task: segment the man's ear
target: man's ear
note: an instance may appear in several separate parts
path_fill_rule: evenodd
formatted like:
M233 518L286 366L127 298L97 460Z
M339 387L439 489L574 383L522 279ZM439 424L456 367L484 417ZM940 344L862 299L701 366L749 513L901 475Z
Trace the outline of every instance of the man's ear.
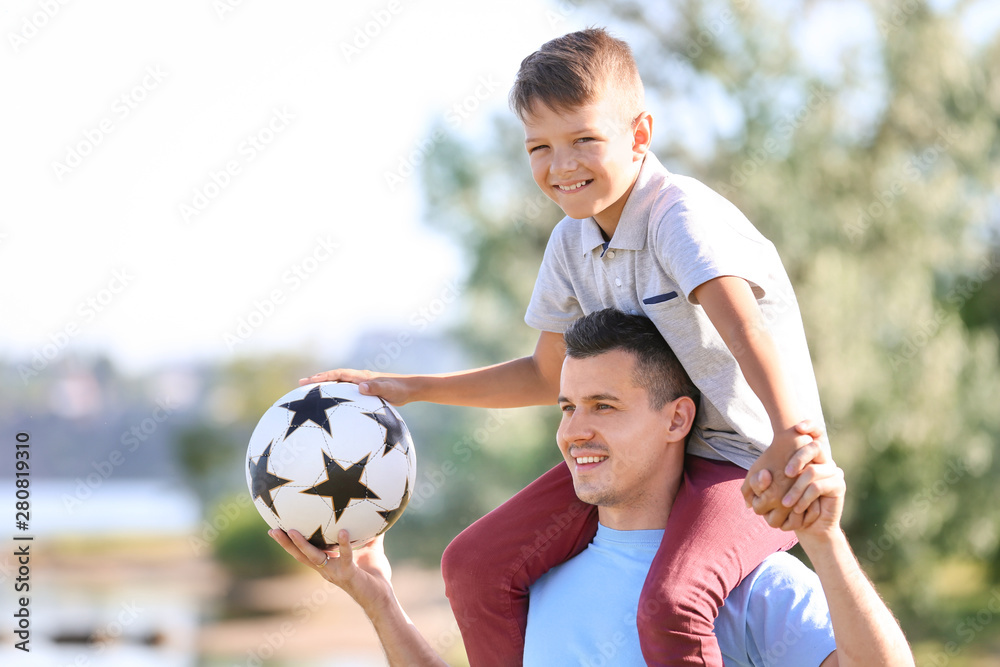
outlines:
M633 149L634 160L642 160L646 153L650 148L652 133L652 117L649 113L644 111L638 117L634 122L632 151Z
M692 428L696 412L696 406L694 402L690 397L682 396L667 404L665 408L669 411L667 415L669 424L668 431L672 441L683 441L687 436Z

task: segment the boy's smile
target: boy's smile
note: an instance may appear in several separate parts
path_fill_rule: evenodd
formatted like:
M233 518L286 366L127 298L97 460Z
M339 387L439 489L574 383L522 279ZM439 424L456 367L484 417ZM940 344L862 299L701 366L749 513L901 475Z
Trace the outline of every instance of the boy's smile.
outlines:
M635 181L649 142L651 119L646 113L639 116L634 129L623 119L619 105L608 97L569 111L555 111L541 103L524 119L525 143L534 180L541 190L570 217L580 219L594 217L609 238L613 235L631 188Z

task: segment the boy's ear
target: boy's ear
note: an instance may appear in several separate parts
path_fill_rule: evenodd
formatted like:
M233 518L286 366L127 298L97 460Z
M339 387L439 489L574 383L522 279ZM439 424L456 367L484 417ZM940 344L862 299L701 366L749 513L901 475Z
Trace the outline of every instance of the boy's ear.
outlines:
M650 147L652 131L652 117L649 113L644 111L639 116L636 122L633 131L633 143L632 150L636 159L641 160Z

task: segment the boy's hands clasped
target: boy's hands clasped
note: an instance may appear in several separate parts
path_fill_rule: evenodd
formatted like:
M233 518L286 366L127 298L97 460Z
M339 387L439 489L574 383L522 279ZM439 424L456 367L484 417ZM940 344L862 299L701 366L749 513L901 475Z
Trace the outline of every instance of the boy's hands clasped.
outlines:
M770 526L787 530L796 530L809 527L820 515L819 497L829 491L827 479L836 476L838 470L820 446L823 431L807 420L776 434L771 446L762 454L750 469L741 489L747 505L764 518Z

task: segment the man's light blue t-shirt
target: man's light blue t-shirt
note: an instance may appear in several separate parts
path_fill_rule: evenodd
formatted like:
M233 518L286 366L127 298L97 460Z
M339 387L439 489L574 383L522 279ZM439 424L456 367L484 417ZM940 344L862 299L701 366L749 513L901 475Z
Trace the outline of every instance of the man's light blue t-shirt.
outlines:
M593 667L645 665L640 651L636 617L640 593L651 563L663 536L663 530L617 531L599 524L596 537L583 553L549 571L531 587L524 657L524 667L568 665ZM730 593L716 620L715 631L726 667L818 666L836 648L827 603L817 576L795 557L779 552L769 557Z

